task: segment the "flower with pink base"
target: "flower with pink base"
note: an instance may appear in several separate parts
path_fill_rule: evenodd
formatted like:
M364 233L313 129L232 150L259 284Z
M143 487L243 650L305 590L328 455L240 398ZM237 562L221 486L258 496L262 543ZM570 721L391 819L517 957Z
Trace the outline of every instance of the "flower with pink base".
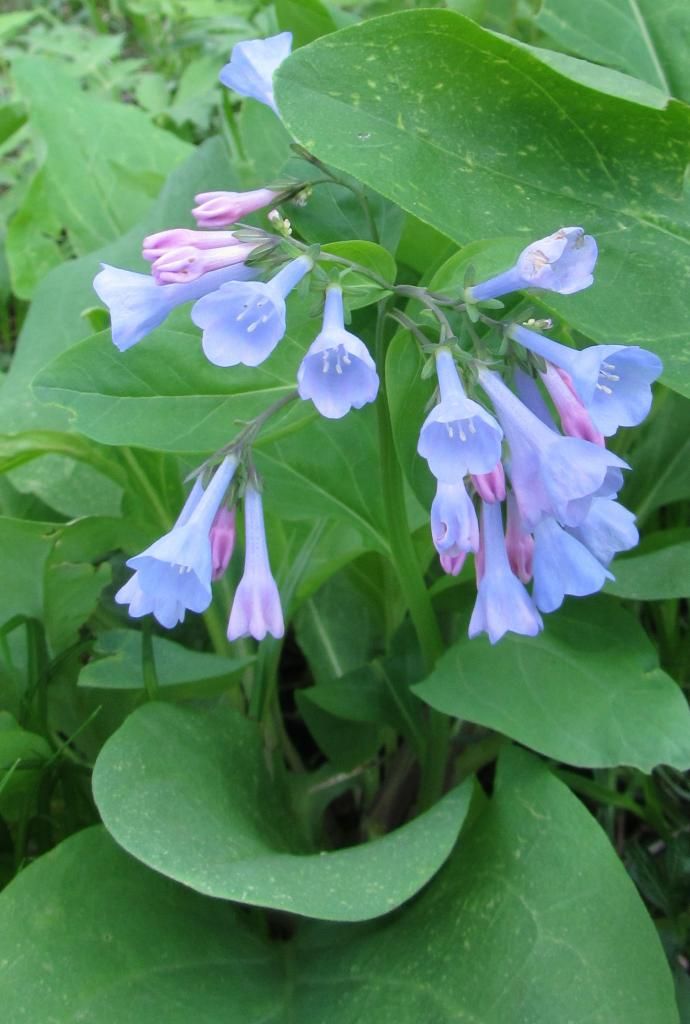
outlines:
M230 615L227 634L230 642L245 636L251 636L260 641L269 633L278 639L284 635L284 622L278 589L270 569L264 523L261 494L253 485L248 484L244 499L245 527L245 564L244 573L236 591Z
M218 228L232 225L246 216L270 205L274 205L282 193L268 188L263 188L246 192L212 191L197 194L194 199L198 205L191 210L199 228Z

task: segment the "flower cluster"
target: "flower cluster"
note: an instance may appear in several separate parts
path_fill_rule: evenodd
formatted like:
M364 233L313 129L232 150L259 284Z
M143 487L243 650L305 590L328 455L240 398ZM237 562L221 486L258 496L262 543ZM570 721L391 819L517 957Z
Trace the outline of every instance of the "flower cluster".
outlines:
M444 571L457 576L469 552L474 554L478 591L468 635L486 632L492 644L508 631L534 636L542 627L541 614L558 608L566 595L587 595L603 587L613 555L637 544L634 516L616 501L627 464L604 445L619 427L640 424L651 404L651 384L662 370L656 355L636 347L597 344L578 352L544 336L533 322L497 324L484 312L510 291L529 289L571 294L591 285L598 247L580 227L567 227L526 247L510 270L465 289L463 297L446 297L376 279L377 285L398 296L424 295L441 329L433 348L439 398L421 426L418 448L438 483L430 514L432 538ZM276 210L268 218L283 236L241 224L241 218L300 194L302 184L280 184L242 193L213 191L198 194L192 212L197 229L175 227L145 237L141 256L152 265L150 275L104 265L93 286L110 311L113 343L122 351L138 343L178 306L190 302L205 357L218 367L258 366L268 359L287 331L286 298L326 255L288 238L289 225ZM269 565L260 484L251 460L251 443L271 408L255 419L201 471L172 530L127 563L135 572L115 597L134 617L151 613L169 628L183 620L186 610L205 611L211 600L211 583L227 569L235 542L235 502L244 507L245 571L234 596L227 637L283 635L284 625L278 590ZM322 326L296 369L296 390L271 409L297 397L310 402L322 416L336 420L376 399L380 385L376 365L363 341L347 329L342 282L320 272L312 287L324 297ZM239 44L220 76L223 84L276 110L272 76L292 46L289 32L272 38ZM488 361L459 348L442 305L470 322L502 327L506 339L498 358ZM419 331L425 351L433 343ZM413 323L399 312L400 323Z
M611 575L607 567L616 553L633 547L639 539L633 515L616 501L628 465L605 447L604 438L613 435L619 427L639 424L651 408L651 384L663 369L656 355L634 346L596 345L577 352L525 326L512 324L506 334L517 347L515 363L525 362L535 373L514 366L512 390L499 373L482 364L473 367L473 381L490 401L494 415L466 395L451 349L439 345L435 354L440 399L422 426L418 445L438 483L431 511L432 537L445 571L458 575L469 552L474 553L478 592L469 628L470 637L486 631L492 644L508 631L533 636L543 628L540 613L558 609L567 594L581 596L597 592ZM590 285L597 252L594 240L572 226L526 247L511 270L466 290L467 301L476 303L528 287L569 294ZM478 517L468 486L481 507ZM547 395L560 422L560 429L547 402ZM531 596L525 587L533 580Z
M213 191L197 194L192 212L198 230L176 227L144 237L141 256L152 265L150 275L102 264L93 288L110 311L113 343L124 352L162 324L175 307L192 302L191 319L202 331L202 349L208 360L219 367L257 366L266 361L287 331L286 298L313 268L314 260L307 251L292 256L266 281L259 259L273 251L282 240L258 229L245 229L238 221L297 193L300 187L265 188L242 193ZM204 488L198 478L172 530L127 563L135 573L116 595L117 602L128 605L131 616L150 614L169 629L184 619L186 609L202 613L211 602L211 582L225 572L233 550L235 531L234 510L222 504L239 464L249 456L241 444L233 445ZM322 328L307 351L296 373L297 394L327 418L336 419L375 400L379 385L375 364L364 342L346 329L342 287L335 281L326 286ZM251 467L244 491L246 569L234 597L228 628L230 641L249 634L260 641L269 633L282 637L284 626L278 590L270 570L261 499L255 471ZM284 33L271 39L239 44L220 76L223 83L274 108L272 74L291 49L291 35Z

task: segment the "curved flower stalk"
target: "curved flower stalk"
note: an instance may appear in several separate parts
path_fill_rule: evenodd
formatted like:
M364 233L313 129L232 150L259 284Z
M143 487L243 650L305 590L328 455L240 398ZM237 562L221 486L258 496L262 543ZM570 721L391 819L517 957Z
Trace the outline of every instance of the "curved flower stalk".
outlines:
M660 359L653 353L636 346L610 345L595 345L582 350L571 349L515 323L508 331L509 336L523 346L566 372L572 382L572 386L590 415L595 426L605 436L612 436L620 426L636 426L644 420L650 410L652 398L651 385L661 374L663 367Z
M225 367L239 364L254 367L262 363L270 354L285 334L286 326L285 300L288 294L312 268L314 260L303 254L290 262L267 283L253 282L247 283L231 282L199 300L192 309L192 321L203 330L202 343L204 352L211 363Z
M150 276L101 263L102 270L95 277L93 286L100 299L110 309L112 341L120 351L124 351L136 344L164 322L173 309L188 302L194 301L216 290L229 281L247 281L257 276L258 270L241 265L228 266L205 274L197 280L184 284L160 285Z
M482 534L483 562L481 578L478 585L478 592L468 631L470 639L485 631L494 645L507 631L534 637L543 627L541 617L523 584L512 572L508 559L503 531L501 506L497 503L482 503Z
M232 225L246 216L268 206L273 206L280 199L281 193L268 187L244 192L220 191L210 191L197 194L194 199L197 204L191 212L200 228L219 228Z
M483 369L479 373L479 381L494 405L510 446L510 475L524 529L531 532L544 517L552 517L565 526L577 526L585 517L595 496L608 496L620 486L620 470L630 468L623 460L605 449L578 438L564 437L549 428L518 399L495 372Z
M222 68L219 77L222 84L243 96L255 99L270 107L276 114L278 113L273 90L273 76L280 65L289 56L292 46L292 33L285 32L263 39L250 40L236 44L232 51L230 61Z
M455 558L471 551L476 552L479 546L479 526L474 506L462 482L451 484L439 482L437 486L437 492L431 507L431 524L432 538L439 555Z
M548 518L541 521L535 529L533 565L534 585L533 595L537 607L544 612L551 612L560 607L566 595L585 596L599 591L607 579L614 579L612 575L578 539L564 529L553 519Z
M476 302L496 298L516 290L533 289L553 291L564 295L571 294L589 287L593 281L592 273L597 259L598 252L595 240L580 227L564 227L551 235L532 243L521 252L514 266L506 271L466 290L467 300Z
M327 290L321 331L309 348L298 370L297 378L299 395L304 400L311 400L323 417L334 419L342 418L353 408L358 409L377 398L379 379L374 362L365 344L356 336L345 330L342 290L339 285L331 285Z
M452 484L461 479L468 473L479 474L491 472L500 460L503 432L493 416L480 405L466 396L450 350L441 348L436 354L436 364L441 400L429 414L421 428L417 450L428 462L431 471L439 481Z
M169 628L184 618L185 609L201 613L210 605L213 562L210 533L215 517L238 464L236 456L227 456L215 472L206 490L197 482L177 521L172 529L143 552L127 561L127 565L135 570L135 574L116 595L116 602L130 604L130 614L137 616L152 612L161 624Z
M265 531L261 493L250 483L246 490L244 500L245 528L245 564L244 573L236 591L230 615L227 634L230 642L245 636L251 636L260 641L269 633L278 639L284 635L284 622L278 589L270 568Z

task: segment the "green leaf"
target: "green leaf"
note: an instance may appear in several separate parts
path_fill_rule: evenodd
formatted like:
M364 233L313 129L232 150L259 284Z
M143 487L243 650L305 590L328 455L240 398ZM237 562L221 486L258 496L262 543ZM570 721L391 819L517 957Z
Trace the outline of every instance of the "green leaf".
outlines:
M647 535L642 545L631 556L617 559L612 567L616 580L606 583L606 591L619 597L634 600L656 601L690 596L690 531L680 531L681 537L670 531Z
M224 692L237 682L238 675L253 661L251 657L226 657L188 649L179 644L155 635L152 640L157 675L162 697L176 699L205 697ZM109 630L100 634L95 647L93 657L79 675L79 686L94 689L144 691L145 687L142 670L142 634L136 630Z
M662 506L690 498L690 400L661 389L649 420L645 423L642 434L631 453L631 462L634 471L630 474L623 492L622 501L636 512L640 522L644 522L651 513Z
M71 246L80 256L120 236L143 216L171 168L190 153L187 146L172 135L155 128L142 112L132 105L108 102L85 93L74 79L57 62L24 56L13 62L13 75L29 110L30 127L45 149L45 161L8 232L8 257L17 293L29 298L45 270L45 264L34 266L33 247L29 241L47 230L53 247L63 227ZM137 174L122 174L123 170Z
M544 632L535 638L507 635L493 648L485 638L459 641L443 656L430 676L412 690L436 709L497 730L552 758L582 767L633 766L647 773L662 762L684 770L690 766L690 714L685 697L670 677L658 667L655 650L634 617L604 598L580 602L571 599L563 611L547 617Z
M52 753L50 746L43 737L23 729L7 711L0 711L0 813L7 821L13 821L27 813L27 804L32 801L40 781L42 766Z
M293 34L293 43L294 47L302 46L319 37L335 31L336 25L329 11L320 0L276 0L275 7L279 26L281 31L290 30Z
M690 108L673 100L663 111L595 92L556 72L513 43L495 36L449 10L406 11L348 28L295 52L276 73L276 98L289 131L319 158L356 177L461 244L478 237L518 233L525 242L550 233L563 224L583 224L601 243L596 285L578 295L540 300L596 342L639 343L653 349L666 361L665 382L676 390L689 394L687 323L683 283L690 266L690 218L683 180L690 157Z
M0 897L0 997L9 1020L21 1019L30 992L33 1018L61 1024L120 1024L126 1018L141 1024L188 1024L191 1011L199 1024L234 1018L252 1024L265 1021L334 1024L375 1021L385 1024L449 1024L464 1021L486 1024L581 1022L600 1024L679 1024L671 976L653 925L610 844L587 810L543 766L515 753L501 764L497 791L441 873L420 897L399 913L369 926L297 924L294 939L269 942L260 936L251 919L227 903L203 897L152 872L121 852L100 828L81 832L23 871Z
M199 891L222 898L329 919L354 921L375 917L395 908L419 890L440 867L452 848L468 808L470 792L466 787L452 791L432 810L373 843L332 852L309 853L290 814L282 777L271 777L266 767L261 737L256 725L239 715L218 708L209 713L192 712L168 704L150 703L137 710L105 745L96 764L93 782L95 799L107 828L120 844L145 863Z
M561 47L589 60L624 71L686 101L690 101L690 76L688 72L687 49L690 39L690 11L686 5L679 5L670 0L609 0L604 4L591 0L576 4L563 0L544 0L535 20L536 25Z

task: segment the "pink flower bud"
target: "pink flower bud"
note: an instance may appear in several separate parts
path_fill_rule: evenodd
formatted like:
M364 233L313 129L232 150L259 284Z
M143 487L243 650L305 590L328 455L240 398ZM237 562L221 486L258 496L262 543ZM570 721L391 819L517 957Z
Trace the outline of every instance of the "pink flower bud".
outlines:
M547 362L545 371L541 376L559 414L563 431L567 435L591 442L605 448L605 439L595 426L587 410L575 392L570 375L565 371Z
M144 259L152 262L167 251L189 246L199 249L209 249L240 244L234 234L224 231L199 231L183 228L173 228L146 236L143 240L142 247L142 255Z
M458 576L462 569L468 552L461 552L454 555L446 553L440 555L440 563L444 571L449 575Z
M505 475L502 463L499 461L495 467L489 473L472 475L471 478L476 491L482 500L491 503L505 501L506 493Z
M201 193L194 197L198 205L191 211L199 226L212 228L231 225L245 216L269 205L274 205L280 193L270 189L265 188L246 192L235 192L217 191Z
M184 246L174 249L164 250L152 265L152 274L159 285L187 283L196 280L208 272L243 263L256 247L257 243L244 243L231 246L224 246L214 249L198 249L192 246Z
M518 508L514 495L510 493L507 500L507 522L505 542L510 566L514 574L524 583L528 583L532 576L532 569L534 542L532 535L523 531Z
M235 510L222 506L217 512L212 525L210 533L212 560L212 581L216 580L223 576L227 568L233 552L236 537Z

